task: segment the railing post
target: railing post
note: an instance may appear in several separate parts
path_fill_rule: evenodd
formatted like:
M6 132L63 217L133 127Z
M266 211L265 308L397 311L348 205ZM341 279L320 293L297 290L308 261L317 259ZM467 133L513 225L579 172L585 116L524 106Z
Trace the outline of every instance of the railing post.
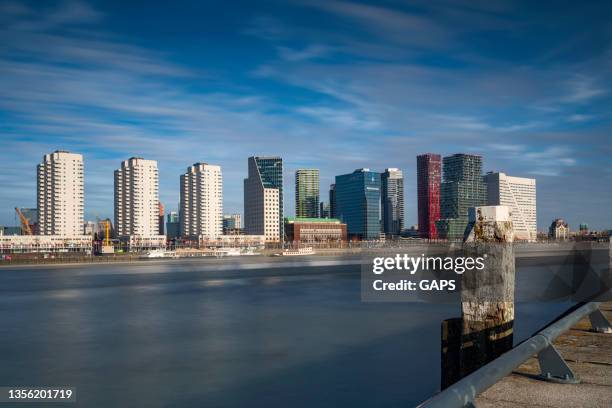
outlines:
M576 384L580 382L579 380L552 344L551 344L539 352L537 356L541 371L539 377L541 380L565 384Z
M612 334L612 327L610 323L607 319L603 314L599 308L589 315L589 319L591 324L592 330L599 333L603 333Z

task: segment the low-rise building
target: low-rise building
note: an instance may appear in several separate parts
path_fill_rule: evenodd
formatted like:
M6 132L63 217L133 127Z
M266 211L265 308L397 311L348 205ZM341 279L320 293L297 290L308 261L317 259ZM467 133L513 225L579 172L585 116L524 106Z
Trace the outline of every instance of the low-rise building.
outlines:
M93 221L85 221L83 227L83 234L85 235L92 236L97 232L96 229L96 223Z
M212 238L205 236L201 236L198 241L198 248L215 247L247 248L245 247L256 248L263 248L266 244L266 235L257 235L235 234L233 235L223 235Z
M92 249L92 237L83 235L69 236L71 235L0 235L0 253L6 254L13 253L63 253L74 252L91 253Z
M338 219L330 218L323 219L321 218L308 218L293 217L285 219L285 230L286 242L295 246L304 245L316 247L338 247L347 242L347 225Z
M158 249L162 249L166 248L166 235L152 235L148 236L142 235L131 235L129 236L124 236L120 238L121 243L127 247L126 249L131 252L138 252L147 250Z
M556 240L565 240L569 239L569 228L568 224L564 220L559 218L554 220L551 224L549 231L549 238Z
M19 226L3 226L5 227L0 227L0 235L11 236L17 235L21 235L22 233L22 228Z
M223 227L223 234L227 234L228 231L238 230L242 229L241 216L242 215L235 213L237 214L225 214L222 221Z

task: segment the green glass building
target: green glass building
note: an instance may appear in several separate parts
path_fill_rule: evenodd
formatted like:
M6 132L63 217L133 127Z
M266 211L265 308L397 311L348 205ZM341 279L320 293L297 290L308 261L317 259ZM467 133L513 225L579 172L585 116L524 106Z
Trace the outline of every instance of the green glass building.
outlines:
M295 205L296 217L315 218L319 217L319 169L298 169L295 174Z
M443 181L441 185L440 210L440 220L436 224L440 239L459 240L463 239L468 223L468 208L486 205L487 201L487 191L482 174L482 157L477 155L463 154L454 154L443 159Z

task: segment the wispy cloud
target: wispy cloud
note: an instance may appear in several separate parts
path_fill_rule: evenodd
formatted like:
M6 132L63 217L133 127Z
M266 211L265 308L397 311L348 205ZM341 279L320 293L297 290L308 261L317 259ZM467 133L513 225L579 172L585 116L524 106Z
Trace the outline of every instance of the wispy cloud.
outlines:
M595 118L595 116L593 115L579 114L571 114L568 118L569 123L570 122L584 122L589 121Z
M567 102L585 102L602 95L606 94L608 90L600 85L596 79L582 74L577 74L567 82L568 90L568 94L563 100Z
M336 175L364 166L381 169L392 166L406 168L407 197L415 196L414 156L421 152L480 151L488 168L519 175L537 175L546 194L557 195L566 190L555 181L571 173L570 183L584 184L592 165L602 167L609 155L602 138L609 134L609 55L594 55L574 63L561 46L543 61L531 56L543 52L530 39L539 25L527 17L517 18L513 3L444 2L444 7L430 2L372 4L344 2L292 2L269 8L236 10L236 19L197 22L207 29L202 35L190 27L186 38L179 35L188 18L162 21L175 31L176 39L156 30L160 21L143 21L137 32L155 31L153 37L121 34L111 13L102 2L95 8L83 1L35 4L8 2L0 3L0 130L4 154L21 160L0 163L0 183L13 187L0 197L0 220L13 219L9 209L16 205L33 205L34 166L43 153L62 147L86 153L87 213L111 216L112 171L121 160L136 154L159 160L162 198L170 209L177 201L177 177L191 162L204 160L224 166L225 209L240 212L247 156L254 154L283 154L287 171L307 164L321 169L323 187ZM203 20L219 18L203 2ZM416 212L414 200L407 199L407 214L414 219ZM292 179L286 174L287 197L291 197ZM292 212L292 200L287 199L287 212Z
M337 16L354 20L371 34L405 44L432 45L447 41L449 36L449 31L443 26L428 16L422 14L410 13L379 6L339 1L313 1L305 4L333 13Z
M300 62L319 58L324 57L329 55L333 50L332 48L324 45L316 44L312 44L300 49L296 49L288 47L280 46L278 47L278 51L281 58L287 61L292 62Z
M566 146L561 145L557 146L551 146L541 149L536 149L527 145L517 144L496 144L487 144L488 150L502 152L506 159L512 160L520 166L526 174L546 176L558 176L562 175L566 167L575 166L577 162L572 149Z

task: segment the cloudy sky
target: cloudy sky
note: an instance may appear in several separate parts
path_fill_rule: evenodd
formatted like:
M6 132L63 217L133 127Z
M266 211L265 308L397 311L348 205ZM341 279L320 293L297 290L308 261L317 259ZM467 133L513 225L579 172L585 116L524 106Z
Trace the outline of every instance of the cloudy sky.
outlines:
M445 155L460 152L483 154L485 169L538 179L538 228L544 228L555 217L565 217L574 229L582 221L595 228L612 228L612 23L610 2L413 1L376 3L310 0L273 2L133 1L0 1L0 224L17 225L12 207L35 207L35 167L45 153L61 148L84 154L86 218L112 217L112 172L124 159L137 155L159 161L160 195L168 211L177 206L179 174L191 163L202 161L223 166L225 212L242 212L242 185L249 155L281 155L285 162L286 214L293 214L293 171L303 166L320 168L322 197L335 176L362 167L404 169L407 225L416 223L416 190L415 155L430 151Z

